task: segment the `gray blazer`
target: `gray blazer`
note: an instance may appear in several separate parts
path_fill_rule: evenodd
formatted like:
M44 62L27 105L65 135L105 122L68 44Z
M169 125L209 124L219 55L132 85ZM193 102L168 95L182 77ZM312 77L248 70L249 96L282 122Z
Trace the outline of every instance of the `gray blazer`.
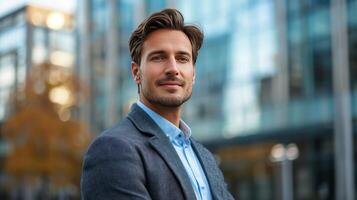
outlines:
M110 200L133 199L174 200L192 200L196 199L190 180L174 148L168 138L151 118L138 105L134 104L128 116L121 122L117 125L105 131L96 138L89 148L84 158L82 175L81 180L81 194L83 200ZM212 154L204 147L196 141L191 139L193 148L206 174L214 200L229 200L234 199L228 191L222 174Z

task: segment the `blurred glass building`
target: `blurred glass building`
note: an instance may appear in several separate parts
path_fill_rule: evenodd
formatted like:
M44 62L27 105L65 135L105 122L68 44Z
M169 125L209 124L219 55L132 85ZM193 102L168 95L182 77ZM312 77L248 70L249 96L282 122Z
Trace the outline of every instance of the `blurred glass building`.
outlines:
M73 68L75 48L75 42L72 30L73 26L72 21L72 15L39 7L30 6L22 6L0 16L0 106L0 122L3 121L10 112L7 112L9 95L13 91L23 88L26 76L31 67L49 61L55 65L70 69Z
M0 109L0 123L11 113L5 109L9 108L8 104L9 94L16 90L23 89L26 77L32 66L41 64L47 61L54 65L69 69L73 68L74 63L75 43L74 36L72 31L73 27L73 18L71 14L59 11L51 10L44 8L24 4L1 14L0 19Z
M2 127L10 115L15 112L14 107L15 102L10 101L10 95L24 93L26 80L32 68L41 64L48 63L55 68L61 69L70 73L73 69L75 61L75 39L73 29L74 25L73 20L73 15L67 12L60 10L55 10L31 4L25 1L0 1L1 10L0 15L0 137L0 182L1 186L0 193L0 199L12 198L17 199L32 199L35 193L31 193L31 188L44 189L35 184L28 186L29 190L22 191L18 191L19 188L10 188L5 189L3 186L9 183L9 177L4 170L5 165L5 161L14 150L15 144L8 143L2 138L4 135ZM45 85L36 85L35 90L39 93L44 90ZM26 138L20 136L16 140L22 140L22 144L26 144ZM25 94L16 97L17 100L23 98ZM23 136L27 134L17 133ZM28 176L32 176L29 172Z
M192 98L184 106L184 119L192 128L194 137L203 142L216 154L233 194L241 199L281 199L281 166L273 162L272 148L277 144L298 146L292 170L293 192L294 199L335 199L334 133L333 46L332 42L331 1L327 0L312 1L264 0L232 0L214 1L137 0L133 1L121 0L83 0L78 3L78 73L90 86L93 98L83 99L81 115L92 127L92 131L98 133L122 118L128 111L131 104L137 100L137 90L130 71L130 56L128 48L128 40L132 30L149 14L167 7L174 7L181 10L187 21L201 26L205 34L205 40L198 59L196 69L196 81ZM356 133L357 101L357 7L357 0L347 0L347 15L348 45L346 50L349 67L348 71L350 88L353 133Z

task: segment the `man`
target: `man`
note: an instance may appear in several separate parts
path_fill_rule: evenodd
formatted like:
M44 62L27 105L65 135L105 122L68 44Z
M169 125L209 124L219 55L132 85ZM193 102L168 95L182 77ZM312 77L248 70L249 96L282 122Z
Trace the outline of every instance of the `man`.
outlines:
M212 154L205 148L191 137L191 130L180 118L183 103L190 98L195 78L195 64L203 39L203 34L197 27L185 25L184 20L180 12L174 9L166 9L160 12L155 13L141 23L131 36L129 44L132 60L131 68L134 79L138 86L139 96L139 101L133 105L129 114L121 123L105 131L93 142L84 158L83 171L81 182L81 193L83 199L109 200L117 199L192 200L229 200L233 198L228 191L221 172Z

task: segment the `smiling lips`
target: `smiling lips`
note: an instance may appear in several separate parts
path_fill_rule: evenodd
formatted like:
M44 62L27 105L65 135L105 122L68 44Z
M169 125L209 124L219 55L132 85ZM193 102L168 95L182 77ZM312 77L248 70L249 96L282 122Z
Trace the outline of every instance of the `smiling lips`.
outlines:
M169 80L166 79L162 80L158 80L157 83L159 86L169 87L171 88L178 87L182 87L184 85L184 81L179 79Z
M162 86L173 87L177 86L181 86L179 83L175 82L165 82L161 84L158 85Z

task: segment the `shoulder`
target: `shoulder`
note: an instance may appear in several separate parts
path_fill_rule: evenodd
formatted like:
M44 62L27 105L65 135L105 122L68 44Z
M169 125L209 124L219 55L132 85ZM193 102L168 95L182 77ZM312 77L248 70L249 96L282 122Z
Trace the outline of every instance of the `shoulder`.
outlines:
M104 131L97 136L89 146L87 151L85 155L85 159L93 158L98 159L113 159L113 156L116 156L122 152L133 151L136 145L137 146L145 140L145 136L139 131L135 127L131 122L131 121L126 118L116 125Z
M89 147L83 159L82 173L81 178L81 191L84 198L82 199L112 199L116 198L123 199L127 199L128 195L138 195L147 196L146 191L143 186L145 181L144 166L140 154L140 148L143 148L142 142L145 139L138 139L145 137L128 122L124 119L121 123L108 129L100 134L92 143Z
M107 129L102 132L94 139L93 144L97 143L108 142L109 142L109 140L113 142L130 142L133 140L137 140L143 137L144 136L135 126L127 117L122 120L122 121L115 125Z
M133 125L133 123L127 118L129 117L125 117L123 120L111 127L105 130L99 134L97 138L109 136L107 137L115 137L130 136L130 133L134 132L138 132L137 128Z

